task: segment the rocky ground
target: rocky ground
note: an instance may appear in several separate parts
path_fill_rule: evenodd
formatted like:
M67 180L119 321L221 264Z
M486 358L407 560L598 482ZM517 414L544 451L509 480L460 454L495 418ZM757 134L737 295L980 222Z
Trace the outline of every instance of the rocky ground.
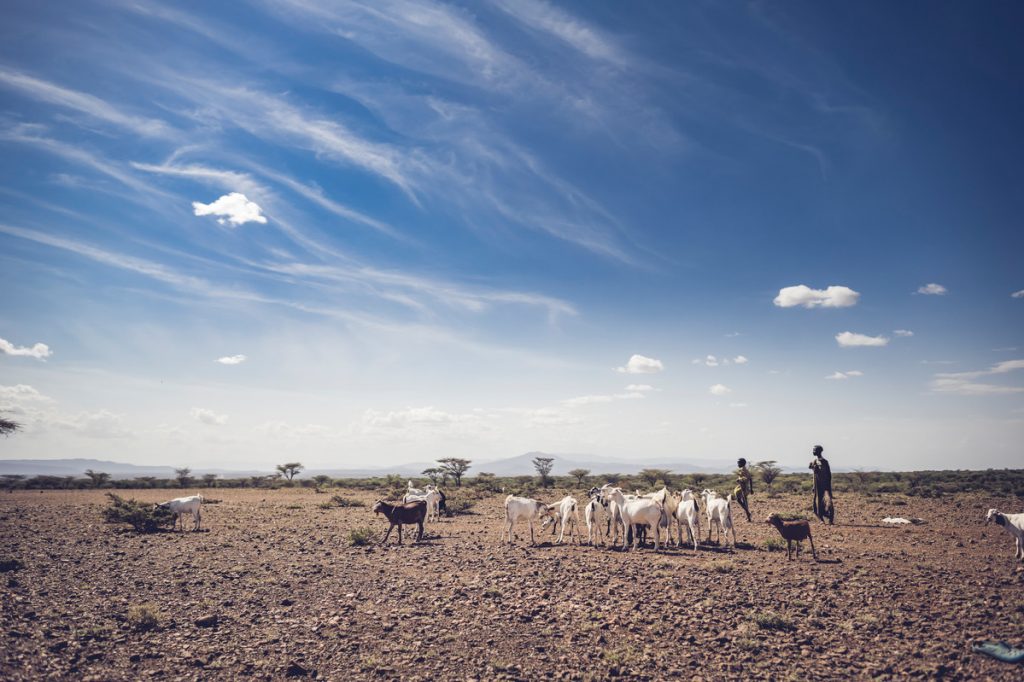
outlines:
M836 527L812 525L820 560L787 561L785 552L765 548L777 531L762 523L748 524L734 505L740 548L730 552L719 548L619 551L597 547L542 545L498 545L503 495L486 496L465 515L430 525L427 539L418 545L350 546L350 529L371 525L378 533L387 526L366 507L320 508L331 497L307 489L219 490L202 491L221 503L205 505L203 532L141 535L102 522L103 492L0 492L0 678L10 680L50 678L93 680L260 678L395 679L667 678L670 674L709 679L917 677L1021 679L1024 669L971 653L972 640L990 638L1024 644L1024 575L1014 563L1012 537L982 520L990 505L1021 512L1019 501L968 496L930 500L885 496L838 495ZM755 522L771 512L806 512L809 499L754 497ZM886 515L925 518L924 525L893 528L878 523ZM146 502L167 499L168 491L121 491ZM351 499L372 503L372 493L331 490Z

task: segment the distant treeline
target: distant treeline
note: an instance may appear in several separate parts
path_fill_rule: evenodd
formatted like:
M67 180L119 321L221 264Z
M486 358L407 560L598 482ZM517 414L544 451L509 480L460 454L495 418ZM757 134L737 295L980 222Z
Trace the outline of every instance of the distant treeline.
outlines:
M0 476L0 486L7 490L145 489L256 488L308 488L323 491L332 488L347 488L378 491L383 494L400 495L409 479L421 486L430 482L430 478L392 475L381 477L355 478L334 478L325 475L290 479L280 476L252 476L237 478L223 478L215 476L163 478L149 477L114 479L100 472L91 472L89 477L40 475L31 477L12 475ZM962 470L899 472L859 471L832 474L835 492L856 492L867 494L897 493L912 496L933 497L966 492L982 492L994 495L1024 497L1024 469L989 469L977 471ZM735 478L730 474L677 474L663 470L649 469L633 475L610 473L592 474L578 469L573 476L528 476L500 477L484 472L460 479L461 487L489 493L535 494L547 488L583 490L610 482L627 490L639 489L648 490L666 485L673 489L716 489L724 494L732 490ZM809 473L769 474L770 486L765 482L762 470L754 468L755 495L774 493L810 492L813 483ZM454 482L440 481L445 487L455 487Z

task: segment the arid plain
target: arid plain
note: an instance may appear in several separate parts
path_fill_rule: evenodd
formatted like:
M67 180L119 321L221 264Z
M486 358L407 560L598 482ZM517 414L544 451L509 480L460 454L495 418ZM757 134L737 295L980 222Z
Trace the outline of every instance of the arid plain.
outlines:
M102 522L103 491L0 492L2 634L0 638L0 677L10 680L49 679L91 680L272 678L373 679L663 679L674 675L707 679L971 678L1020 679L1021 668L970 652L974 639L1024 639L1024 576L1013 557L1013 539L999 527L983 524L989 506L1018 512L1019 500L963 494L936 499L841 494L836 497L837 526L812 525L820 562L805 554L793 561L767 544L777 531L760 521L771 512L808 513L809 497L755 495L749 524L734 505L739 547L624 551L571 544L557 546L547 534L532 548L523 527L514 546L499 544L503 495L483 494L467 513L429 525L424 542L402 546L350 545L350 530L370 526L380 535L387 525L366 507L322 508L331 495L286 488L278 490L203 490L220 503L204 505L202 532L140 534ZM117 491L152 503L175 496L167 490ZM886 528L879 521L887 515L924 518L922 525ZM370 505L375 493L338 489L330 491ZM552 502L565 492L552 491L542 498Z

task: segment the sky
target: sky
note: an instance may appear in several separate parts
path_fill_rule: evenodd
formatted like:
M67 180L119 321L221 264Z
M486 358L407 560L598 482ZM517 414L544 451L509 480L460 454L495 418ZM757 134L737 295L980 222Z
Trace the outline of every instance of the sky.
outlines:
M268 468L285 460L332 468L383 466L456 455L480 462L535 450L641 461L745 458L800 465L819 442L835 467L874 469L1019 467L1024 460L1024 192L1021 187L1024 46L1019 39L1024 7L1014 2L555 3L538 0L457 2L250 0L231 3L86 0L70 3L6 2L0 33L0 378L0 411L24 428L0 442L0 459L86 457L189 467Z

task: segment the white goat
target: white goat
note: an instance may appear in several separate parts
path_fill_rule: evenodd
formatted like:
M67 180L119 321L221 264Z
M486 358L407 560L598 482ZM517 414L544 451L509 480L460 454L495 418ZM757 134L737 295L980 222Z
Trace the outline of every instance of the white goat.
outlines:
M176 498L164 503L157 504L156 507L166 509L175 514L175 521L174 528L177 528L180 520L181 530L184 531L184 515L191 513L193 518L193 531L200 531L201 515L200 508L204 498L200 494L188 497Z
M733 545L736 545L735 529L731 517L731 510L730 506L732 494L723 499L718 493L705 489L703 493L705 500L705 506L709 524L709 533L708 542L711 542L711 530L713 526L717 526L718 532L717 540L721 542L721 536L724 532L726 539L726 546L728 546L728 533L732 530L733 538Z
M585 520L588 530L588 543L593 545L595 530L603 546L605 543L605 536L606 524L609 520L609 510L599 493L591 497L590 501L585 508L584 515Z
M989 509L986 519L986 523L991 521L1001 526L1014 537L1016 542L1015 559L1024 560L1024 513L1010 514L1004 514L994 509Z
M646 525L654 530L655 552L660 550L658 527L661 521L663 508L656 500L641 498L627 499L620 489L607 484L601 488L601 494L617 505L623 522L624 532L622 549L626 549L628 545L628 529L633 528L633 550L637 547L639 526Z
M546 516L542 523L542 529L547 527L550 524L557 524L561 527L556 543L561 544L563 540L565 531L567 524L570 528L570 542L575 534L576 535L578 544L581 540L577 528L578 523L577 510L578 503L576 499L570 495L566 495L561 501L546 506L551 515Z
M512 541L512 528L516 522L526 521L530 529L531 544L535 544L533 520L539 516L551 516L547 505L542 502L529 498L517 497L513 495L508 495L505 500L505 523L501 534L502 538L507 531L510 545Z
M427 510L426 521L439 521L440 517L439 506L441 498L441 494L436 490L432 489L428 486L427 492L420 494L407 493L403 498L403 503L407 503L417 501L425 501Z
M654 500L661 504L663 509L663 514L659 526L666 529L666 545L672 542L671 530L673 522L677 522L676 513L680 500L677 496L673 495L665 486L662 489L652 493L641 495L638 497ZM655 532L661 532L656 527Z
M686 523L688 534L693 543L694 550L696 551L698 547L698 541L700 533L699 520L699 508L696 499L691 490L687 489L681 492L681 500L676 510L675 515L678 526L679 545L682 546L682 530L684 522Z
M411 495L422 496L436 489L435 485L430 484L426 485L424 489L419 489L414 487L413 483L410 479L407 483L407 488L406 495Z

